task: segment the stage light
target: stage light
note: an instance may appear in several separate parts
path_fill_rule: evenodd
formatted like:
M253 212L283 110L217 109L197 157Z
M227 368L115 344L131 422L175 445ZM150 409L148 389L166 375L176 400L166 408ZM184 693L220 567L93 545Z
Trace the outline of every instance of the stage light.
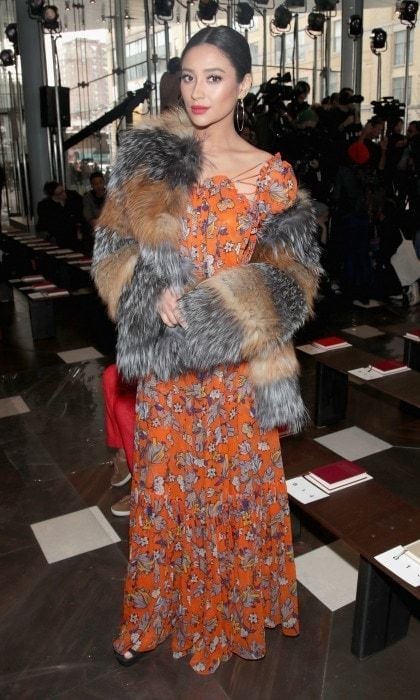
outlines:
M45 0L29 0L28 5L29 13L32 17L36 18L40 18L42 15L43 9L45 2Z
M324 14L315 12L311 12L308 16L308 22L306 30L309 35L313 37L321 35L323 32L325 20L326 19Z
M7 25L5 30L5 34L9 41L13 44L17 44L18 39L17 28L17 24L15 23L11 23Z
M419 3L415 1L409 0L403 0L397 4L397 11L400 22L414 28L416 22Z
M275 10L274 17L272 21L272 24L276 29L285 30L289 29L292 18L292 12L284 5L279 5Z
M154 0L154 13L157 18L164 20L168 20L173 19L173 14L174 0Z
M307 10L306 5L306 0L285 0L285 6L293 13L306 13Z
M348 25L349 23L349 36L353 39L358 39L363 33L363 21L360 15L352 15L349 20Z
M58 31L60 27L59 16L58 8L53 5L47 5L43 8L42 17L42 23L44 28L50 32Z
M370 47L372 52L375 53L386 51L387 45L387 33L384 29L380 28L374 28L370 36Z
M236 15L236 21L238 25L242 27L246 27L250 26L253 20L254 14L254 10L248 3L244 2L240 2L237 4Z
M204 22L210 22L214 20L216 16L219 6L217 0L199 0L199 3L197 13L199 19Z
M0 52L0 60L1 62L4 67L11 66L15 64L15 57L12 50L8 49L5 49Z
M336 10L336 6L338 2L338 0L316 0L314 9L318 12L332 12Z

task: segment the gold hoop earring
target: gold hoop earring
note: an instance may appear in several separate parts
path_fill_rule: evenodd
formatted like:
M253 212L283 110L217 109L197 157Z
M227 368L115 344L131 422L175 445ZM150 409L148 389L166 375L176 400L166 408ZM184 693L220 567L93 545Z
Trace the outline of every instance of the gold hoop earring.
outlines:
M238 99L236 106L235 117L235 124L238 131L238 132L242 132L242 131L244 127L245 116L245 112L244 108L243 101L242 99Z

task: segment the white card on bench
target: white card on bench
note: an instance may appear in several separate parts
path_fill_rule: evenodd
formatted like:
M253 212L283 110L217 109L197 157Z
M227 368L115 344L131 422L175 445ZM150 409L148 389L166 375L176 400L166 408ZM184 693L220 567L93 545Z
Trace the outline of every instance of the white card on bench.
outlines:
M420 587L420 565L416 564L413 560L404 553L404 548L400 545L374 557L375 559L394 574L409 584L415 587Z
M310 482L306 480L302 475L293 479L288 479L286 483L288 494L300 502L306 504L325 498L329 498L329 494L327 494Z
M325 348L318 348L311 344L303 344L305 345L297 346L297 349L307 354L312 355L320 354L325 352Z
M348 373L366 381L382 378L385 376L381 373L370 367L356 368L358 369L349 370Z

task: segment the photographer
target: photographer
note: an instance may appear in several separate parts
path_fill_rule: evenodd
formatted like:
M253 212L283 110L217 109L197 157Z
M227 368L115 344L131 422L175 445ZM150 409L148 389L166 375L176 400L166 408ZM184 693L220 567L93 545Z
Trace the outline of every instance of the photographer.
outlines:
M298 81L295 86L293 92L293 96L286 109L287 115L291 122L295 122L301 112L309 109L309 105L307 98L310 92L310 85L304 81Z
M329 123L331 127L337 134L345 137L349 135L352 136L354 132L359 130L360 121L354 105L359 104L363 101L362 95L355 95L351 88L342 88L338 95L338 104L332 107L329 113Z

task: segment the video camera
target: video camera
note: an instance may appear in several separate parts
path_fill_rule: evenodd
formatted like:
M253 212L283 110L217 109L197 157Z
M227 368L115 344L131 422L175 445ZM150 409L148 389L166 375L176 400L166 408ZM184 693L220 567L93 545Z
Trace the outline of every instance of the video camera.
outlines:
M364 96L355 94L349 95L351 94L345 94L341 96L340 100L340 104L345 105L355 104L359 104L363 102L364 100Z
M262 100L262 104L270 106L279 101L290 101L294 96L294 88L290 85L285 84L291 82L291 74L288 72L282 76L279 72L275 77L270 78L267 82L262 83L259 90L258 95L261 95Z
M380 117L388 123L396 122L405 115L405 104L396 99L391 96L384 97L380 100L371 102L374 114Z

